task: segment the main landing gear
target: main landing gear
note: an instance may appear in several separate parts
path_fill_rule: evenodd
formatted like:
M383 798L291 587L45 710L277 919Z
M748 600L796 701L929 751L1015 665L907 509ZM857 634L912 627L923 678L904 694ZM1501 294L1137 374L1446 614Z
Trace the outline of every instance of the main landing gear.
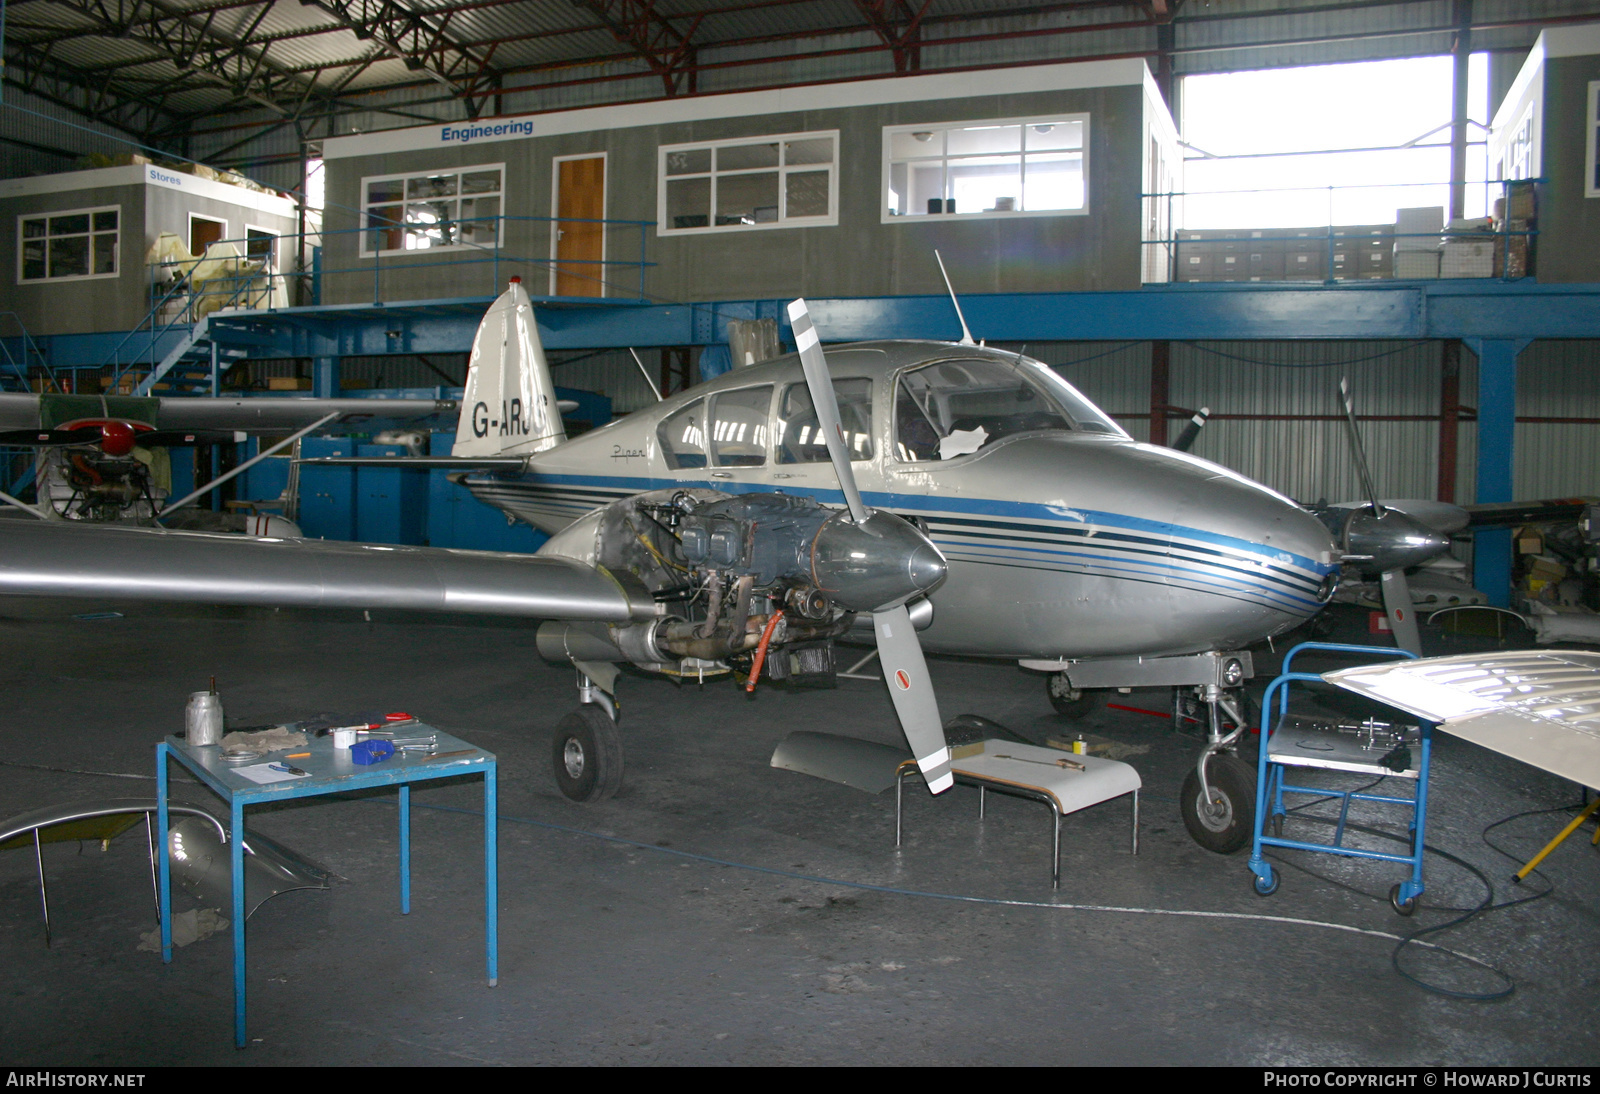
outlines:
M621 786L623 778L623 759L621 742L616 723L616 708L614 699L580 672L579 679L580 706L560 720L552 740L552 769L558 787L567 798L580 803L600 802L613 796Z

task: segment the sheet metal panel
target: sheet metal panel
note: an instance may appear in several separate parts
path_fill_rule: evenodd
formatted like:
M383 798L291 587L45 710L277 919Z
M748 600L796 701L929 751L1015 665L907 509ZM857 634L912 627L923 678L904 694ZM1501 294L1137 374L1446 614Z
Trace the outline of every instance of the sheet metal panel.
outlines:
M1515 493L1518 498L1556 497L1600 493L1600 425L1576 423L1517 423L1515 435ZM1517 410L1519 417L1555 417L1600 419L1600 342L1547 340L1532 343L1518 361Z

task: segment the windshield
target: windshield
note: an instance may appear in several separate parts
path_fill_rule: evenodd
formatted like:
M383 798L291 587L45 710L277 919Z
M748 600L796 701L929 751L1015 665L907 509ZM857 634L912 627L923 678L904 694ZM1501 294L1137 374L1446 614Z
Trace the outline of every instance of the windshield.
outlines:
M1038 362L1019 357L1020 366L996 359L959 359L933 363L901 374L896 399L896 447L899 458L908 461L949 459L978 450L989 441L1020 432L1039 430L1075 430L1125 436L1122 431L1078 392Z

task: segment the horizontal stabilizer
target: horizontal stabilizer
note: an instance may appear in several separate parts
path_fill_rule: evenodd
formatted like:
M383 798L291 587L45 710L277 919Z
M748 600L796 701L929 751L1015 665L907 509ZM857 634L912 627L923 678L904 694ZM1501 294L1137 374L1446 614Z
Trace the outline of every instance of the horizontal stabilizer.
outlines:
M284 539L53 522L0 521L0 595L175 601L187 603L462 612L530 618L618 622L654 618L657 609L647 596L632 596L604 570L565 558L432 548Z

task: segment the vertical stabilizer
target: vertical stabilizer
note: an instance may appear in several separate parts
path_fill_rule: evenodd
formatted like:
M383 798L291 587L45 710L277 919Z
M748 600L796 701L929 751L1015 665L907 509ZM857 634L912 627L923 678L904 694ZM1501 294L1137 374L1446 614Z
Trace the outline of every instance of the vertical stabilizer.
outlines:
M549 449L567 440L530 299L517 278L490 307L478 329L472 346L453 455L470 457L532 454Z

